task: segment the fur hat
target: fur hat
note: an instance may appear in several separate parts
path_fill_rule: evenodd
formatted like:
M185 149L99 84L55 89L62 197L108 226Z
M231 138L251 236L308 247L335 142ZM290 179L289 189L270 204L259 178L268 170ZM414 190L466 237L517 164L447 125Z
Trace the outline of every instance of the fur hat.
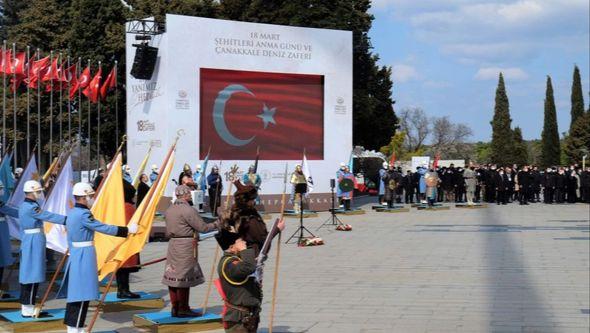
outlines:
M236 233L231 232L225 229L221 229L217 235L215 237L219 245L222 249L223 250L227 250L230 246L234 244L236 240L240 238L240 235Z
M255 187L251 185L246 185L242 184L239 180L235 180L234 185L235 185L237 190L233 193L235 198L242 197L247 201L255 199L258 195L256 187Z

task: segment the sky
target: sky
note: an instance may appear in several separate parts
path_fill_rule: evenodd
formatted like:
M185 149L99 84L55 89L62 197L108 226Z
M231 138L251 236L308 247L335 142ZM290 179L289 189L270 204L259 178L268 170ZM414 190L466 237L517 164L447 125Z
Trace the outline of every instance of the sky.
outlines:
M513 127L522 127L524 139L539 139L542 131L546 80L548 74L552 79L560 134L570 128L570 101L573 70L575 63L580 67L586 109L589 103L590 23L589 0L374 0L371 12L375 17L370 34L374 52L380 56L379 64L393 67L393 94L396 110L406 107L420 107L431 117L449 116L453 122L466 124L474 131L470 141L491 141L491 122L499 71L504 73Z

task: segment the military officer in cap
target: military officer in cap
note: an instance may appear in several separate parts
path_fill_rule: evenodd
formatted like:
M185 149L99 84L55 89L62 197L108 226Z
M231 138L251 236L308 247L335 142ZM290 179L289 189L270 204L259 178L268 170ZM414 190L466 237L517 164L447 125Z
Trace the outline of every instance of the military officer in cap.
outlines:
M25 198L19 209L18 213L21 242L20 255L19 282L21 286L20 299L22 317L32 317L35 313L34 307L39 284L45 281L46 269L46 238L43 229L43 221L64 225L66 224L66 217L58 214L42 211L37 201L41 197L43 189L40 183L34 180L29 180L24 185Z
M210 232L218 229L218 221L208 224L204 222L197 211L187 203L191 198L191 189L185 185L180 185L175 189L176 201L164 213L166 224L166 233L169 238L166 263L162 283L168 287L172 306L171 313L172 317L199 317L201 313L191 310L189 306L189 292L190 288L204 283L204 277L198 262L198 233Z
M89 184L81 182L74 185L73 190L75 205L68 214L67 236L70 252L61 291L67 290L67 301L64 322L67 326L67 333L84 333L84 324L88 308L89 302L98 299L99 294L97 277L96 252L93 241L95 232L120 237L125 237L129 234L137 233L139 226L135 223L130 224L126 227L108 225L94 219L90 210L95 192Z
M218 265L218 273L224 295L224 302L227 309L223 318L224 330L229 333L256 333L260 320L259 316L262 299L262 290L260 285L252 276L256 269L256 254L254 249L247 246L247 242L241 238L239 234L230 232L224 229L216 237L217 240L224 253Z

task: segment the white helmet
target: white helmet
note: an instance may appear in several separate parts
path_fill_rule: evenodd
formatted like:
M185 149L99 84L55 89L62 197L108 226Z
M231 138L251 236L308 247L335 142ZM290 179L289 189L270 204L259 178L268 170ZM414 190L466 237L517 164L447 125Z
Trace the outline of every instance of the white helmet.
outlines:
M195 170L200 171L202 170L202 167L199 163L197 166L196 164Z
M75 196L84 196L93 195L95 192L93 188L92 188L90 184L83 182L79 182L74 185L72 193Z
M157 171L158 170L158 166L155 164L154 163L151 167L152 171Z
M34 180L30 180L25 182L23 189L25 193L30 193L42 191L43 189L41 185L38 181Z
M387 162L383 162L382 167L386 169L388 168L388 163Z
M132 170L131 169L128 165L123 165L122 170L123 168L123 171L128 173Z
M346 163L342 162L340 163L340 167L345 167L346 165Z
M24 169L19 167L15 169L15 174L17 175L21 175L23 171L23 170Z

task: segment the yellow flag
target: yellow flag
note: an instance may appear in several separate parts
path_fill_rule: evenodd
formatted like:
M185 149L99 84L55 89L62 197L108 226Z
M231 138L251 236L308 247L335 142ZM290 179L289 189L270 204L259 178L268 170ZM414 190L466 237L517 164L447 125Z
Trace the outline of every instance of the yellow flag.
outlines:
M140 178L144 171L150 156L152 147L150 145L150 147L147 153L139 167L133 181L133 183L132 185L137 189L138 186L140 181Z
M167 157L161 170L162 170L156 182L150 189L132 217L130 223L134 222L138 224L139 230L137 234L131 234L110 256L111 259L99 270L99 280L101 280L109 274L115 272L118 268L120 263L124 263L132 256L137 253L141 252L149 237L157 207L160 200L169 181L170 175L174 164L175 156L174 148L172 148Z
M122 155L120 152L111 164L109 171L105 179L103 180L96 198L91 210L94 218L106 224L121 226L125 226L126 222L123 185L122 176ZM97 257L97 266L99 270L104 264L107 257L112 249L123 241L119 238L99 233L95 233L95 239L94 239Z

